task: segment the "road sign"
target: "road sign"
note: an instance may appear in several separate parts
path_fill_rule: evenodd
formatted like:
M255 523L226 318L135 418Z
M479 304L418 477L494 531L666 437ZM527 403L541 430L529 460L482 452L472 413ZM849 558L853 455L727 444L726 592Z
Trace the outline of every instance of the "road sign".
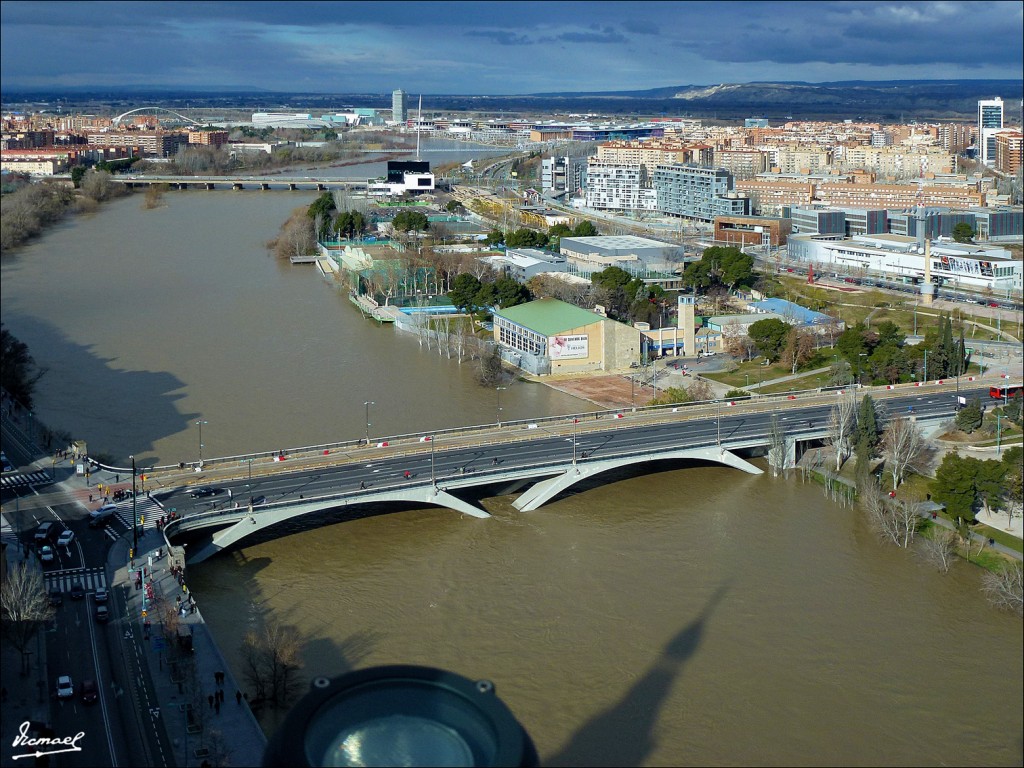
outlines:
M146 618L148 614L147 611L148 610L143 609L141 613L143 618Z

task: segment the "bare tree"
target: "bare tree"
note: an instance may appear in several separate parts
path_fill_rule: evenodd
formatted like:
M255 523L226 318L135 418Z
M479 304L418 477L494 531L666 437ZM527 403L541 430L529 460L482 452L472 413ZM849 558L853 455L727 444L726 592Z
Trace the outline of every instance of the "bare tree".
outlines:
M838 400L831 410L828 425L828 440L833 446L836 457L836 472L840 471L843 463L850 455L852 438L856 426L857 404L854 391L839 396Z
M897 417L888 421L881 439L881 454L885 463L886 471L891 475L894 491L903 480L907 472L917 468L925 453L925 441L915 422L902 417Z
M791 367L791 373L795 374L799 366L804 364L813 358L816 351L814 338L808 333L794 327L788 334L786 345L781 356L781 362Z
M685 389L692 402L704 402L714 399L714 393L710 384L706 381L702 379L696 379Z
M1020 562L1014 562L995 572L986 572L983 576L983 583L982 590L993 604L1000 608L1012 611L1019 615L1024 615L1024 571Z
M949 571L955 561L957 555L958 537L955 531L943 528L935 529L931 537L922 538L922 555L930 563L935 565L940 572L945 573Z
M878 481L871 477L864 481L858 489L858 495L861 505L867 516L870 527L884 540L890 541L900 547L907 548L913 541L920 523L917 499L908 499L895 500L885 496Z
M26 563L22 562L11 570L4 579L0 592L1 623L3 637L21 654L21 669L23 676L29 673L27 648L42 626L53 618L54 610L49 601L41 572L27 567Z
M768 460L775 477L785 471L788 451L788 440L777 414L772 413L769 437L769 443Z
M270 621L262 627L247 633L240 648L243 664L243 674L255 690L257 700L264 701L274 708L287 706L298 691L301 684L297 674L302 666L301 654L302 641L296 628Z

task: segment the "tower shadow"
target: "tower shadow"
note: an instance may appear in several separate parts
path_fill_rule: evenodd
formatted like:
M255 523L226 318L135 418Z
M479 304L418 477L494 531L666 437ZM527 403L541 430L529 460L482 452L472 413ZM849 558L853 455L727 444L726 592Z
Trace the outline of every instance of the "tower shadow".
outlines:
M578 730L561 750L544 762L548 765L637 766L642 764L654 747L653 732L660 709L682 667L696 652L701 642L706 622L729 588L724 584L715 591L699 615L668 641L659 657L649 669L616 703L593 717Z

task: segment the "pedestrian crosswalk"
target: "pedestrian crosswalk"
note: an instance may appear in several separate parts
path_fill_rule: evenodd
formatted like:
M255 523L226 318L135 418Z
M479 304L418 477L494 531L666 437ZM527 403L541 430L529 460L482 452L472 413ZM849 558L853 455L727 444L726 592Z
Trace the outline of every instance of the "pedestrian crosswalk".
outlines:
M51 483L52 479L49 473L41 471L30 472L4 475L0 480L0 488L5 490Z
M142 524L142 529L155 529L160 516L164 514L162 506L155 500L148 496L137 496L135 502L135 513ZM127 529L131 531L133 510L132 499L118 503L116 515L119 520Z
M44 580L47 591L56 589L62 592L69 592L72 586L77 583L81 585L87 593L94 592L98 589L103 589L107 587L107 580L102 568L80 568L61 571L44 573Z
M4 545L19 548L21 545L17 533L11 525L6 516L0 516L0 540Z

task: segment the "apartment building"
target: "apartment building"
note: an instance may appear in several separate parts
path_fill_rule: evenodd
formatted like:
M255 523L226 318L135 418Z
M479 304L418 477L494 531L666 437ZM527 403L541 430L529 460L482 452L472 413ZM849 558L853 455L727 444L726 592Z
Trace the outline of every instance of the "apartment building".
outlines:
M178 133L159 131L129 131L125 132L101 132L88 134L89 144L103 146L118 146L134 148L143 156L169 157L177 153L178 147L188 144L188 135L184 133Z
M747 149L731 148L714 151L713 165L729 172L736 180L753 178L767 169L767 153L763 150L751 148Z
M803 148L797 147L780 147L775 156L775 167L782 173L816 173L824 171L830 167L832 160L832 152L826 149Z
M995 159L994 166L996 170L1011 176L1015 175L1020 171L1022 163L1022 140L1024 136L1021 131L1003 131L995 134Z
M734 180L730 173L721 169L704 168L696 166L675 164L656 168L653 184L657 199L657 209L664 214L703 221L712 222L716 216L743 216L750 213L750 201L746 195L733 189Z
M220 146L228 144L229 131L219 131L199 130L197 131L189 131L187 135L188 145Z
M638 163L626 165L601 161L596 158L590 158L587 164L585 197L585 206L601 210L655 210L655 197L648 183L645 167Z

